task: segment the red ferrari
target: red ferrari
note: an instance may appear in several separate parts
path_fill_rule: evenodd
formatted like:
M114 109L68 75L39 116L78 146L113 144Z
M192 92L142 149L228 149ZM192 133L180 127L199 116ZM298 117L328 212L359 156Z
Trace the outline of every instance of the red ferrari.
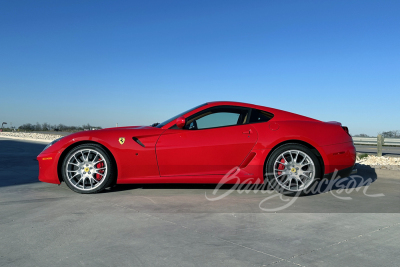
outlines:
M78 132L54 141L47 146L37 158L39 162L39 180L45 182L59 184L63 181L74 191L80 193L97 193L114 184L141 183L204 183L217 184L234 170L235 179L225 179L225 183L270 183L277 191L290 193L305 192L318 178L345 177L352 173L356 157L355 148L347 128L336 122L324 122L276 109L249 104L234 102L209 102L186 111L157 125L124 127Z

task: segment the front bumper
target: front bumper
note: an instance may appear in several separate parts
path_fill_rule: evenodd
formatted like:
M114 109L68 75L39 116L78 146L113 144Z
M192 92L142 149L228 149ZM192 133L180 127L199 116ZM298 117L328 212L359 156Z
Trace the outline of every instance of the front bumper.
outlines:
M39 165L39 181L56 184L60 184L60 181L58 175L58 162L61 154L59 153L42 153L37 156L37 158Z

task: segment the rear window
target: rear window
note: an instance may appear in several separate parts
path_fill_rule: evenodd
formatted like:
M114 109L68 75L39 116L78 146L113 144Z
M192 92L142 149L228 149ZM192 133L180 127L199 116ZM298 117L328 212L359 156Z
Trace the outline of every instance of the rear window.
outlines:
M265 111L258 110L256 109L252 109L250 118L249 123L266 122L273 118L274 115Z

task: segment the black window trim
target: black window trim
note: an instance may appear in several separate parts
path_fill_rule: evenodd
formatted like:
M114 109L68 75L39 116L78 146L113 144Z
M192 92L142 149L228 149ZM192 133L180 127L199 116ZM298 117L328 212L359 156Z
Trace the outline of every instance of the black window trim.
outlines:
M249 124L264 123L269 122L270 120L274 118L274 114L270 112L263 110L252 108L251 109L251 110L247 120L247 123L245 124ZM250 122L251 114L253 110L257 110L258 111L267 113L271 115L271 117L268 121L264 121Z
M219 105L221 106L216 106L210 107L206 109L200 111L186 118L185 119L185 128L184 126L183 130L190 130L186 128L186 122L192 118L207 112L208 111L212 109L223 108L230 108L246 110L248 113L248 115L245 122L241 124L230 125L214 127L202 129L197 129L194 131L198 131L212 129L228 127L232 127L237 126L244 125L248 124L248 122L250 118L251 112L251 108L241 106L225 105ZM176 124L169 128L170 129L179 129L176 125Z
M274 118L274 114L270 112L264 110L240 106L224 105L220 105L222 106L213 106L193 114L185 119L185 122L187 121L193 117L206 111L211 109L223 107L234 108L248 110L248 115L245 122L242 124L231 125L215 127L202 129L198 129L195 131L213 129L218 128L231 127L235 126L251 124L264 123L268 122L272 119ZM251 115L254 110L267 113L271 115L271 119L267 121L251 122L250 121ZM180 129L175 124L168 129ZM187 130L189 129L183 128L183 130ZM185 128L186 126L186 122L185 124Z

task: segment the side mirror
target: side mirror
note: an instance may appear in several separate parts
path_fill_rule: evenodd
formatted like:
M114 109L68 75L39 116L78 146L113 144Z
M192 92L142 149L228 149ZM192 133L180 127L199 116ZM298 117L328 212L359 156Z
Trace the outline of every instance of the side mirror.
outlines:
M181 129L185 128L184 127L186 122L184 117L182 116L176 119L176 126Z

